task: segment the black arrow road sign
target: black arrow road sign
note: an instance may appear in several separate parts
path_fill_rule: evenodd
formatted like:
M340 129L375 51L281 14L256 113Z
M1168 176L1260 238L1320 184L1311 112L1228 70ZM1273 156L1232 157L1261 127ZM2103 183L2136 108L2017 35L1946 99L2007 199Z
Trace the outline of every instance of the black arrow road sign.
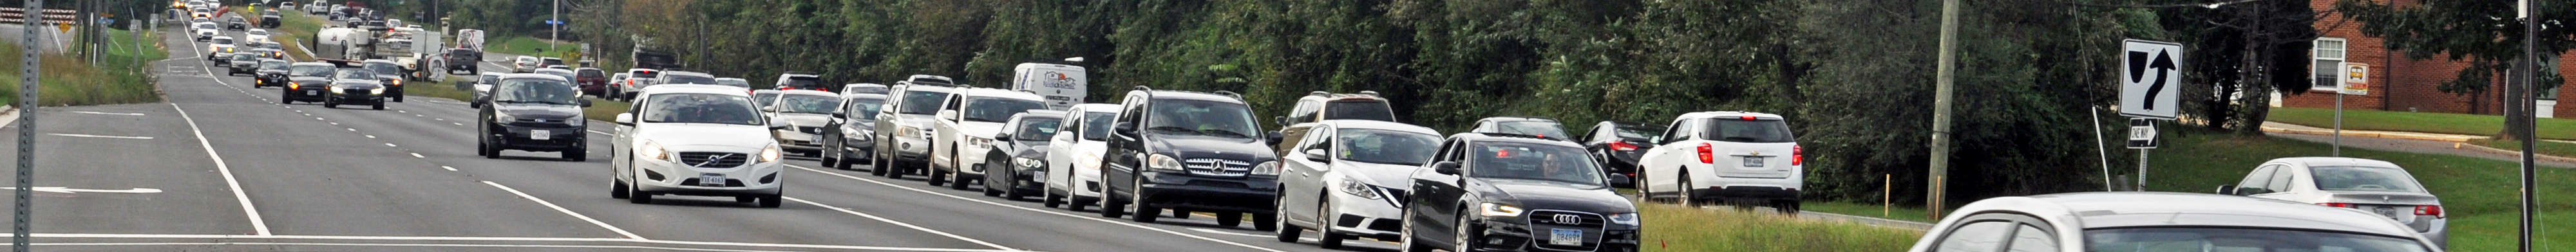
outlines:
M2124 77L2116 79L2120 86L2121 96L2118 111L2125 116L2164 119L2173 119L2177 113L2179 90L2168 90L2179 87L2180 73L2176 72L2187 64L2183 47L2179 44L2163 42L2131 39L2123 42L2119 73Z
M2167 51L2159 50L2155 55L2153 61L2144 67L2148 69L2155 69L2156 77L2152 80L2145 97L2148 100L2155 100L2160 94L2167 82L2165 79L2169 77L2167 75L2177 68ZM2154 102L2144 104L2145 108L2152 110L2156 108Z

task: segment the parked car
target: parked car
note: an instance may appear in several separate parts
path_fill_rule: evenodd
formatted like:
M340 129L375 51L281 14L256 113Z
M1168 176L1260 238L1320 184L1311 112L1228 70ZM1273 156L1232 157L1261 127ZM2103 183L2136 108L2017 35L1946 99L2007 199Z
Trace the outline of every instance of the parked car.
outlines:
M842 88L839 91L844 94L885 94L891 89L883 84L867 83L857 83L855 84L844 84Z
M1761 204L1786 212L1798 212L1804 179L1803 150L1781 116L1763 113L1743 112L1697 112L1682 115L1675 119L1657 141L1659 145L1640 155L1640 193L1651 199L1670 198L1690 207L1714 202L1742 206Z
M383 94L384 97L389 99L394 102L403 102L406 96L404 90L404 81L402 78L402 69L400 65L393 61L380 59L371 59L363 61L363 67L368 70L375 72L382 80L387 90Z
M1497 133L1521 135L1525 135L1554 140L1567 141L1570 136L1564 129L1560 123L1552 119L1525 117L1489 117L1478 120L1469 132L1474 133Z
M1268 232L1276 228L1275 202L1279 162L1270 144L1279 142L1275 133L1263 136L1251 110L1238 94L1161 91L1139 86L1121 99L1123 111L1116 119L1107 151L1109 158L1103 169L1104 199L1100 209L1103 217L1116 218L1124 215L1137 222L1151 223L1165 210L1215 213L1218 226L1237 226L1246 214L1253 215L1255 229ZM1123 212L1127 205L1136 206L1133 215Z
M825 83L821 79L819 75L798 73L782 73L777 79L773 86L774 88L782 90L816 90L828 92L832 92L835 87Z
M1080 104L1069 110L1057 134L1045 148L1047 172L1042 173L1046 178L1043 205L1051 208L1061 205L1076 211L1100 201L1101 173L1100 166L1104 158L1113 122L1120 108L1119 104Z
M773 124L783 124L789 127L775 130L772 135L786 152L799 153L809 157L821 157L823 145L820 137L828 124L832 113L841 102L840 97L834 93L810 90L786 90L779 92L773 102L763 103L762 110Z
M1283 164L1277 208L1282 223L1276 234L1281 242L1295 242L1301 238L1303 230L1311 228L1319 233L1318 243L1325 249L1338 249L1345 239L1366 238L1388 241L1400 241L1403 199L1411 186L1410 176L1429 162L1443 140L1440 134L1429 128L1414 125L1383 121L1344 119L1301 124L1309 129L1306 139L1293 147Z
M741 78L716 78L716 84L719 85L740 87L748 89L751 88L749 81Z
M596 68L583 67L574 69L575 77L573 80L580 89L583 94L601 94L607 92L607 73L603 70Z
M1395 116L1388 101L1373 91L1364 91L1354 94L1336 94L1320 91L1316 91L1300 98L1287 116L1273 117L1280 129L1274 132L1282 135L1283 141L1272 147L1283 157L1296 157L1292 147L1302 145L1309 123L1340 119L1371 120L1395 122Z
M940 106L958 89L943 83L923 83L917 84L907 81L898 83L890 92L897 95L890 96L883 110L892 113L879 113L875 127L878 155L873 162L871 174L896 178L927 170L916 168L929 165L930 143L928 139L936 112L940 111Z
M284 60L274 59L263 59L258 61L258 66L255 75L254 89L262 88L272 86L277 86L282 87L291 80L287 77L289 73L288 66L292 63Z
M1437 248L1454 251L1639 251L1641 223L1635 204L1614 191L1607 182L1622 179L1620 175L1601 175L1602 170L1587 158L1581 146L1559 140L1509 134L1460 133L1445 139L1432 163L1412 174L1400 233L1401 247L1408 252Z
M2414 252L2442 251L2405 225L2391 221L2386 217L2353 210L2274 200L2203 194L2152 192L2090 192L1990 198L1965 205L1933 226L1908 250L1914 252L1955 251L2086 251L2109 252L2153 251L2353 251Z
M823 138L825 146L825 156L821 158L822 165L835 169L848 170L859 163L875 157L876 140L874 131L877 117L888 98L881 94L846 94L841 96L842 101L826 128ZM881 167L871 167L871 169L884 169Z
M322 102L328 100L324 91L336 76L338 70L336 65L328 63L314 62L301 62L288 65L288 81L283 87L279 101L282 105L300 101L305 102Z
M263 59L254 54L242 53L230 55L231 59L228 59L225 64L227 76L247 74L256 76L258 68L258 62Z
M382 110L385 103L384 95L388 88L377 73L361 68L342 68L337 70L327 87L328 92L323 103L324 108L335 108L340 105L371 105L373 110Z
M783 200L784 168L780 146L769 136L771 130L782 128L784 124L771 124L763 118L743 89L708 85L660 85L639 90L637 101L628 111L614 117L618 127L611 143L612 197L628 199L630 203L647 204L658 194L731 197L737 202L747 203L756 202L763 208L778 208Z
M933 186L945 185L952 189L968 190L970 181L980 181L986 174L984 163L1003 160L987 160L985 156L996 142L995 135L1002 133L1004 124L1013 115L1032 110L1044 110L1046 106L1042 97L1032 93L1011 90L984 88L967 88L953 93L944 101L933 122L929 142L932 146L931 159L932 163L928 183Z
M985 171L983 182L985 196L1001 197L1013 201L1040 194L1044 187L1042 178L1046 169L1044 161L1046 146L1059 129L1065 111L1047 110L1029 110L1010 117L1003 125L999 134L992 136L991 150L986 152L982 167L973 169Z
M1620 174L1635 177L1636 168L1642 154L1656 146L1653 139L1660 136L1667 126L1624 122L1604 121L1598 123L1577 137L1590 153L1593 160L1613 174Z
M2331 157L2294 157L2273 159L2259 166L2237 184L2220 186L2218 192L2222 194L2279 200L2361 210L2393 220L2429 240L2437 247L2448 247L2447 216L2438 197L2431 193L2403 168L2390 162L2366 159Z
M527 73L542 67L542 66L536 57L530 56L519 56L514 59L514 70L513 68L514 73Z
M497 159L503 150L544 151L559 152L561 158L576 162L586 160L587 135L582 108L590 106L590 102L580 98L577 87L569 80L554 75L534 74L511 74L501 76L499 82L491 85L490 100L478 110L478 153L486 158Z

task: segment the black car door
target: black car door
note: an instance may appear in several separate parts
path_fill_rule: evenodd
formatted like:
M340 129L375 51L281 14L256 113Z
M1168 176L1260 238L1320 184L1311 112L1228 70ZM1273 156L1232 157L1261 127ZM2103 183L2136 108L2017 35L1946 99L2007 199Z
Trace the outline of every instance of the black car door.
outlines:
M1460 198L1464 193L1460 191L1457 183L1464 177L1463 173L1455 175L1438 173L1435 169L1423 169L1415 173L1410 197L1412 202L1408 207L1408 212L1414 223L1410 224L1418 236L1431 238L1444 237L1452 237L1456 218L1462 209L1458 204ZM1453 139L1443 144L1438 155L1428 166L1435 166L1443 162L1463 162L1465 141ZM1444 243L1455 239L1431 239L1437 243Z
M1131 181L1140 174L1145 156L1142 143L1143 137L1138 128L1143 128L1144 110L1150 99L1141 95L1130 95L1125 100L1124 106L1113 122L1112 136L1108 144L1112 157L1104 160L1102 182L1111 185L1104 193L1119 191L1123 189L1130 192L1139 188L1122 188L1116 185L1132 183L1116 183Z

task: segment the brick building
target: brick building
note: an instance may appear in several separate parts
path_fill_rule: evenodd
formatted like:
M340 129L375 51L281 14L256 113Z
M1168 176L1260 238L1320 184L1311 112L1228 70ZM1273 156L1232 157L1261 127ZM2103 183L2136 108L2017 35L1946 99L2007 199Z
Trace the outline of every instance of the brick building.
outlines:
M2335 103L2334 83L2337 66L2344 62L2369 64L2370 94L2344 97L2344 109L2455 113L2502 114L2502 83L2492 83L2489 91L2473 95L2463 95L2440 92L2438 88L2442 83L2452 80L2469 64L2464 61L2451 61L2439 56L2426 60L2409 60L2402 53L2389 50L2381 38L2365 36L2359 31L2360 23L2344 19L2340 14L2327 16L2314 24L2321 34L2311 54L2314 79L2319 79L2306 94L2275 94L2276 106L2312 108L2332 108ZM2542 89L2539 116L2546 117L2561 114L2576 116L2576 104L2555 107L2557 97L2568 95L2564 89ZM2576 76L2576 64L2561 60L2556 68L2561 76ZM2337 0L2311 0L2311 8L2329 11ZM2412 4L2417 1L2400 0L2399 4ZM2503 80L2502 75L2490 79Z

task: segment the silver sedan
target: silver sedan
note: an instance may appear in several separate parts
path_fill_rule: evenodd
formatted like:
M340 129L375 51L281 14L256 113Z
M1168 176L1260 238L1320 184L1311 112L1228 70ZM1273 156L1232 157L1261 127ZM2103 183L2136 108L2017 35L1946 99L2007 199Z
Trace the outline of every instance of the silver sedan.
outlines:
M2275 159L2262 164L2237 184L2220 186L2217 193L2297 202L2360 210L2389 218L2405 225L2441 246L2447 246L2447 217L2438 198L2422 186L2404 169L2392 163L2378 160L2328 157L2298 157Z

